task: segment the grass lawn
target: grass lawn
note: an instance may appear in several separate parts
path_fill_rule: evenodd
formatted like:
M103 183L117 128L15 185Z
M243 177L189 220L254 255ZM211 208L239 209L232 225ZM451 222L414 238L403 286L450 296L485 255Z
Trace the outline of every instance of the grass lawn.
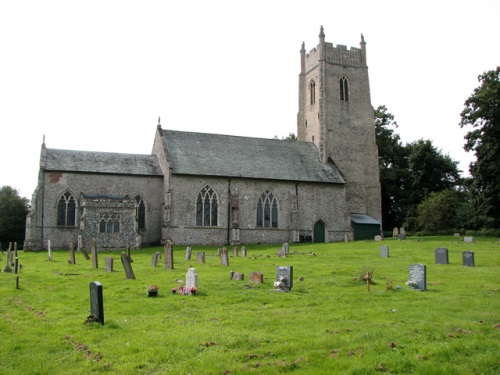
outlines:
M52 262L48 261L47 252L19 252L19 289L16 289L16 274L4 272L7 254L0 255L0 374L90 374L94 373L127 374L368 374L381 373L406 374L499 374L500 368L500 241L493 238L476 238L473 244L458 242L456 237L431 237L419 239L410 237L406 240L363 241L321 244L290 244L290 254L285 258L277 258L278 245L247 245L247 257L229 257L230 267L222 266L215 247L193 247L192 261L185 261L185 246L174 247L174 270L165 270L162 246L131 251L135 280L126 279L119 251L99 252L99 268L94 269L90 260L77 253L76 264L68 264L69 251L52 251ZM84 323L90 312L89 283L98 281L103 285L105 325ZM176 278L184 279L190 265L196 269L199 281L198 296L183 296L170 292L177 285ZM410 264L423 263L427 268L427 292L416 291L406 286ZM287 293L275 292L274 285L277 266L293 266L293 289ZM449 248L449 265L436 265L434 252L437 247ZM364 268L375 269L369 293L365 282L356 280ZM462 251L475 251L475 267L462 267ZM248 275L255 271L264 273L264 284L248 282ZM152 284L159 285L159 297L147 297L146 288ZM114 272L106 272L103 267L107 256L114 258ZM390 258L380 258L379 246L384 244L390 247ZM230 281L230 271L244 273L245 281ZM156 267L151 266L152 253L162 252L162 258ZM206 263L197 262L196 252L205 251Z

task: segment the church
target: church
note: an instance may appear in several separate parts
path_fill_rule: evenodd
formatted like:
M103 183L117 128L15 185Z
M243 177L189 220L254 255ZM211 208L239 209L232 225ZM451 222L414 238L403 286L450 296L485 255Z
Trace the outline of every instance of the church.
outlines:
M159 119L154 134L152 153L148 155L51 149L42 144L38 179L26 225L25 250L46 249L49 241L53 249L68 248L70 243L88 248L94 239L100 249L158 245L169 239L175 245L211 245L216 246L264 243L305 242L332 242L374 237L381 232L381 205L378 154L375 136L374 111L371 104L365 41L362 35L359 48L327 43L321 26L318 45L306 53L304 42L300 51L300 64L297 125L297 140L280 140L171 130L163 128Z

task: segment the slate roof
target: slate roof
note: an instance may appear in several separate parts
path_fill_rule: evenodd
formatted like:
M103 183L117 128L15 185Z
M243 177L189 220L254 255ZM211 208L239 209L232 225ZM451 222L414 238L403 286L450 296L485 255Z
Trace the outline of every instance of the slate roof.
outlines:
M319 161L318 150L312 142L291 141L201 133L167 130L163 129L164 138L171 161L173 174L216 176L312 182L333 183L344 183L344 180L336 168L329 164L324 164Z
M134 175L163 176L157 157L153 155L127 154L102 152L76 151L70 150L52 149L47 148L45 158L45 170L75 172Z

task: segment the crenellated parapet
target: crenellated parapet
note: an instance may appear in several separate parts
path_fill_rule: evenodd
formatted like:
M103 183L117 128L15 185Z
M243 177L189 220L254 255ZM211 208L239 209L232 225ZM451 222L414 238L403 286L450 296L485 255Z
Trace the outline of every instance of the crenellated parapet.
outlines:
M360 48L352 47L348 50L347 46L338 44L334 47L332 43L325 43L325 60L327 63L345 66L356 67L365 67L363 56L363 52ZM317 66L319 59L319 46L314 48L308 53L305 56L305 73Z

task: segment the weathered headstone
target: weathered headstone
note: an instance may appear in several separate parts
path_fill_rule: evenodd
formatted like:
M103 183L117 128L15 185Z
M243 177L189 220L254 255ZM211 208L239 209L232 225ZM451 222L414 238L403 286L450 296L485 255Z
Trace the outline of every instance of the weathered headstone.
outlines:
M114 262L112 257L106 257L105 262L105 271L108 272L113 272L113 262Z
M189 268L186 274L186 289L190 290L193 287L197 289L198 287L198 275L195 268Z
M403 227L401 227L400 230L400 234L406 234L405 228Z
M233 257L238 257L238 249L237 247L233 247Z
M201 263L205 263L205 253L203 252L198 252L197 255L197 261Z
M382 241L382 237L381 235L377 235L375 236L374 237L374 241L378 242Z
M142 237L139 235L137 237L136 235L135 242L135 249L139 249L141 245L142 241Z
M464 243L473 243L473 237L464 237Z
M283 258L287 257L286 256L286 253L284 248L279 248L277 252L277 256Z
M285 254L289 254L289 245L288 243L284 243L283 246L283 248L285 252Z
M92 267L94 268L98 268L98 263L97 248L95 239L92 239L91 244L91 249Z
M409 280L410 284L409 285L413 288L417 290L424 291L426 290L426 266L422 264L414 264L410 266L409 271Z
M263 282L263 274L259 272L252 272L249 276L249 281L260 284L264 283Z
M435 264L447 264L449 263L448 254L448 249L446 248L436 248L435 251Z
M131 248L130 243L127 239L126 248L126 254L128 257L130 262L134 262L133 261L131 257Z
M90 258L86 250L83 247L81 248L80 249L82 253L86 259L86 260L90 260Z
M406 238L406 233L400 233L398 237L399 240L405 240Z
M224 266L229 266L229 259L228 252L226 248L223 248L220 255L221 259L221 265Z
M103 293L102 284L96 281L90 283L90 301L91 313L97 322L104 325L104 316L103 297Z
M83 240L82 235L78 235L77 242L77 249L79 249L83 248Z
M246 257L247 255L246 247L243 246L241 249L241 253L242 257Z
M7 250L7 257L6 267L4 268L4 272L12 273L11 263L11 258L12 254L11 249L11 243L9 243L9 246Z
M290 291L293 285L293 266L277 266L276 269L276 279L275 286L276 284L278 290L284 291L286 292Z
M164 250L165 268L168 269L174 269L173 254L173 250L172 241L168 240L167 239L164 243Z
M121 261L123 265L126 275L127 279L135 279L135 276L131 265L130 260L125 252L122 252L121 255Z
M470 251L464 251L462 254L463 266L466 267L473 267L475 266L474 259L474 252Z
M155 252L152 256L152 260L151 265L152 267L156 267L159 259L160 259L161 255L159 251Z
M51 241L49 240L47 241L48 251L48 261L52 261L51 250Z
M75 255L74 243L70 243L69 248L69 253L70 257L69 262L71 264L76 264Z
M399 231L397 227L394 227L393 230L393 238L397 238L399 235Z
M380 248L380 257L383 258L389 258L389 246L385 245L381 245Z
M239 280L244 280L244 274L238 272L232 271L230 271L230 279L232 280L236 280L241 281Z
M185 260L191 260L192 249L191 246L187 246L186 251Z

